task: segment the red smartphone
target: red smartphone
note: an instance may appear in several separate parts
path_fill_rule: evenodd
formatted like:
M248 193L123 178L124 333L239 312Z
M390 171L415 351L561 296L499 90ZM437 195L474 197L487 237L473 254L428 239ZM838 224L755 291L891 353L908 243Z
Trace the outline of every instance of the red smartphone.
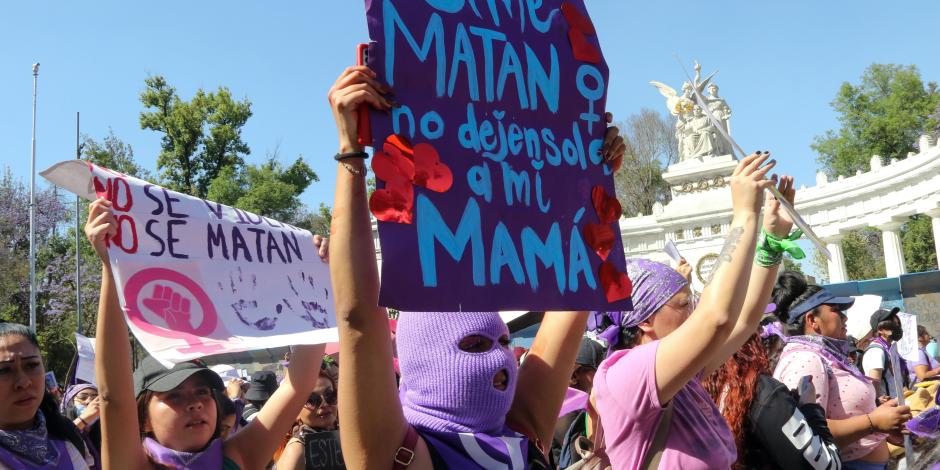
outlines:
M369 113L369 105L363 104L358 107L358 124L357 122L358 135L357 139L359 144L365 146L371 146L372 140ZM368 54L369 48L368 44L359 44L357 47L357 65L368 65Z

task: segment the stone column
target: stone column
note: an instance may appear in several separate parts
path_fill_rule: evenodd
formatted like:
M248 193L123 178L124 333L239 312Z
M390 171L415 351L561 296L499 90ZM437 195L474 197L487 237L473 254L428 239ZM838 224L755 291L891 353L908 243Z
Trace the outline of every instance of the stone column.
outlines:
M931 217L932 227L932 232L934 237L935 245L935 249L937 256L938 264L938 268L940 268L940 209L936 210L927 212L927 215Z
M825 238L826 246L832 257L827 261L828 267L829 283L840 283L848 281L844 257L841 242L843 237L840 235L829 237Z
M897 277L907 272L906 270L900 238L900 228L902 223L896 222L892 222L878 227L882 232L882 237L887 277Z

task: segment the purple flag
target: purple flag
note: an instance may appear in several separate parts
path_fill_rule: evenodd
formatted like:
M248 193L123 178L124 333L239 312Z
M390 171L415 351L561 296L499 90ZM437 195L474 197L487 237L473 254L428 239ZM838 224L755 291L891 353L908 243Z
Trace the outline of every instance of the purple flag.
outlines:
M614 195L612 172L600 154L606 127L604 116L609 72L583 1L365 0L370 38L368 65L394 90L393 100L400 104L389 113L371 112L372 164L378 188L370 198L370 209L378 221L382 253L381 304L404 310L443 311L468 310L629 310L631 291L618 224L622 210Z

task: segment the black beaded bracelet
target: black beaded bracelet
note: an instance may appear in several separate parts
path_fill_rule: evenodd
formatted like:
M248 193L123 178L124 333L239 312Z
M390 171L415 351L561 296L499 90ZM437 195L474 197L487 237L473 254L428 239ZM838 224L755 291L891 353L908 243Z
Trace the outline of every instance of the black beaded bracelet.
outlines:
M361 151L356 152L337 153L334 157L337 162L341 162L349 159L356 158L367 159L369 156L367 152Z

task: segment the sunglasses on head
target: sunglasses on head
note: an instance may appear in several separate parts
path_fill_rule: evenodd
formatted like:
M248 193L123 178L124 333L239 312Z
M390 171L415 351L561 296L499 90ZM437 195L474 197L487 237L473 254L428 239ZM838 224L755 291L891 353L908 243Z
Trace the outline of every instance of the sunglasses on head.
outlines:
M324 394L311 394L306 403L315 408L319 407L323 403L329 406L337 405L337 395L335 391L331 391Z

